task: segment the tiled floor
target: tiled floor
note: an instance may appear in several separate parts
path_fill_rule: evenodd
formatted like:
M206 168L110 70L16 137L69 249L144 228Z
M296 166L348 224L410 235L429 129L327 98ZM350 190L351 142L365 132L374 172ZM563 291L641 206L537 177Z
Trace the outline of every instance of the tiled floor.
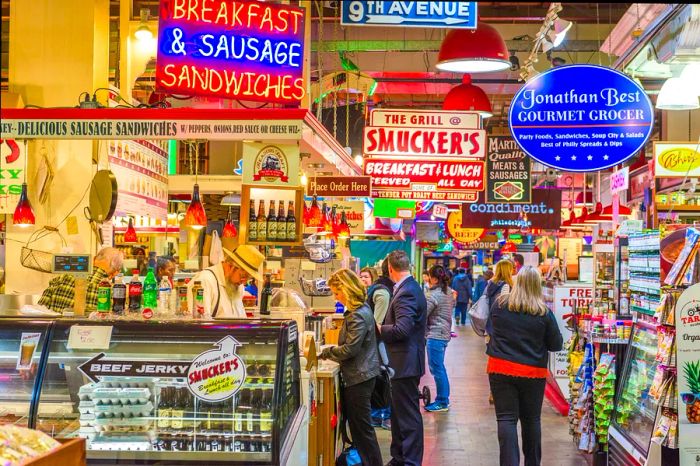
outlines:
M424 413L425 445L424 466L446 465L453 466L498 466L498 445L494 409L488 402L488 382L485 370L486 361L483 339L476 336L469 326L457 327L458 337L451 341L447 350L446 363L451 385L451 405L449 413ZM567 419L556 412L545 399L542 411L542 432L543 466L585 466L587 462L583 455L578 453L568 433ZM389 452L391 437L387 430L376 429L385 463L391 459ZM422 380L421 387L425 384L430 385L434 398L435 390L433 380L429 373Z

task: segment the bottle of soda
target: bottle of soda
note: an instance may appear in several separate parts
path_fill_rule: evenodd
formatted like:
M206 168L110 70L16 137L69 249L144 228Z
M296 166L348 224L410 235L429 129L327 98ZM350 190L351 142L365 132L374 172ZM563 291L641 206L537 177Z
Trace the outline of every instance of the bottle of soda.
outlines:
M100 313L109 313L111 308L111 284L108 278L104 278L98 285L97 296L97 311Z
M115 279L115 282L112 288L112 312L121 316L124 312L126 307L126 286L123 282L122 274L118 274Z
M193 309L193 318L198 319L204 318L205 311L204 304L204 290L201 284L201 281L195 281L192 291L194 304Z
M143 292L143 304L144 308L156 309L158 304L158 284L156 280L153 268L149 268L146 277L144 281Z
M133 273L132 278L128 286L129 304L129 312L134 313L140 312L142 301L142 296L143 288L142 284L139 279L139 274L138 270L134 270Z

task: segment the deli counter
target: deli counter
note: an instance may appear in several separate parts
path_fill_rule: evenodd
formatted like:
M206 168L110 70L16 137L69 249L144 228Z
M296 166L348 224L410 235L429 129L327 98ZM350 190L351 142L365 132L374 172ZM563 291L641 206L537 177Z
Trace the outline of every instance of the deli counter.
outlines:
M177 464L199 463L276 464L297 464L308 444L302 428L305 416L301 401L300 364L297 324L292 321L255 320L179 321L138 321L116 320L0 318L0 422L35 428L58 438L83 437L87 439L87 457L90 464L140 463Z

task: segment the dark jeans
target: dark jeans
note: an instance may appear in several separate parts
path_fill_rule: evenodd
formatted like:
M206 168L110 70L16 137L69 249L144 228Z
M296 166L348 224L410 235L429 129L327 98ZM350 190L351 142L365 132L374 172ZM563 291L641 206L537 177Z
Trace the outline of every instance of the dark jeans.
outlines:
M428 338L426 347L428 360L429 369L434 378L436 386L436 395L435 402L439 403L445 406L449 406L450 387L447 373L444 362L445 354L448 343L448 340L443 340Z
M489 374L490 385L493 396L498 428L498 437L500 449L500 466L519 466L519 450L517 428L518 421L520 419L523 444L523 454L525 458L525 466L539 466L541 461L541 426L540 421L542 404L544 395L546 379L542 378L533 378L515 377L498 374Z
M468 309L468 303L455 303L455 312L454 312L456 323L459 324L460 322L460 315L461 317L461 324L464 325L466 324L467 313Z
M419 386L420 377L408 377L410 378L393 379L391 388L392 396L391 425L392 440L390 450L393 462L406 466L422 466L424 444L423 431L423 421L419 404Z
M343 388L343 407L346 418L347 417L353 444L357 449L362 461L362 465L375 466L383 466L380 448L377 441L375 431L371 424L371 418L370 414L371 408L370 403L371 397L375 384L375 379L373 378L362 383Z

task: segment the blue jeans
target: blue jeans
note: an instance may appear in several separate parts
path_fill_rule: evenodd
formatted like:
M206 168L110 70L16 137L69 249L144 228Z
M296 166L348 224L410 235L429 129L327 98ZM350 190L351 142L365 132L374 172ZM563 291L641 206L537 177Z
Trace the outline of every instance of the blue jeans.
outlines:
M428 338L427 341L427 352L429 369L435 381L437 394L436 395L435 402L439 403L446 406L449 405L449 398L450 390L448 376L444 363L444 359L448 341Z
M455 309L454 313L456 322L458 325L460 322L460 315L461 317L461 324L464 325L466 324L467 315L468 307L468 303L455 303Z

